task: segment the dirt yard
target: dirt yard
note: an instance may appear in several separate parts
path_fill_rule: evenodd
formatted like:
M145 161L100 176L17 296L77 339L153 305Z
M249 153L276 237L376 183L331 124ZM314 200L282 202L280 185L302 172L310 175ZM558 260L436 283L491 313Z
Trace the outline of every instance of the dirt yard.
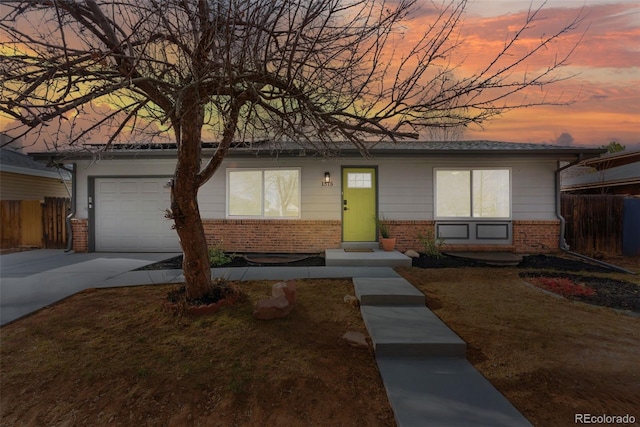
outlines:
M536 426L573 426L575 414L610 415L632 415L640 423L640 407L637 400L640 392L640 318L629 313L560 298L525 282L520 276L521 270L514 268L492 268L426 269L402 269L401 274L426 294L428 307L433 311L468 344L468 359L495 386ZM639 276L613 274L617 280L632 280L640 291Z
M261 323L252 318L252 308L256 301L270 295L271 282L239 283L249 298L233 307L227 307L212 317L197 319L173 317L160 308L167 294L175 285L86 291L35 315L1 328L1 356L0 379L2 387L0 420L3 426L99 425L202 426L391 426L395 423L371 351L347 345L340 337L347 331L366 332L358 310L343 302L343 296L354 293L350 280L299 281L298 303L289 318Z
M349 330L365 332L358 310L342 302L345 294L354 294L350 280L308 280L299 282L299 303L288 319L260 323L251 317L253 303L269 294L270 282L239 283L248 298L210 317L198 319L170 316L159 307L173 285L86 291L30 317L0 328L0 382L2 386L0 417L3 426L93 425L328 426L394 426L393 418L371 351L350 347L339 338ZM609 308L569 301L527 283L521 268L405 268L398 271L427 295L428 306L469 344L468 359L536 426L573 426L575 413L618 415L630 414L640 419L637 398L640 394L640 318ZM640 288L640 277L621 274L584 273L633 283Z

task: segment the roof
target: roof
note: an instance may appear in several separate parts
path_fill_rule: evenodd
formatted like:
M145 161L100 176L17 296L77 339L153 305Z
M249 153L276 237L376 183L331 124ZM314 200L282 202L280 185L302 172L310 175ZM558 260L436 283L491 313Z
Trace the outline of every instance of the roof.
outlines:
M626 185L640 185L640 159L636 162L589 173L577 176L569 177L562 180L562 191L573 191L594 188L610 187Z
M592 167L598 170L607 169L633 163L640 162L640 150L633 150L629 151L625 150L617 153L607 153L597 158L590 159L583 162L583 165Z
M9 149L2 148L0 151L0 171L25 175L67 180L71 180L71 175L68 171L60 169L60 173L55 167L50 167L43 163L35 160L28 155Z
M402 142L367 142L363 144L368 148L365 154L372 157L403 156L412 155L425 156L437 154L444 155L514 155L537 154L560 160L580 160L597 156L606 152L606 149L596 148L542 144L487 141L404 141ZM307 157L359 157L364 154L349 142L338 142L326 144L316 143L258 141L260 142L235 143L229 151L228 157L258 156ZM174 157L178 154L175 144L161 144L113 145L105 152L103 144L86 145L82 150L51 153L32 153L33 158L44 160L53 158L64 161L99 157L103 159L112 158L143 158ZM203 142L204 153L212 153L219 143Z

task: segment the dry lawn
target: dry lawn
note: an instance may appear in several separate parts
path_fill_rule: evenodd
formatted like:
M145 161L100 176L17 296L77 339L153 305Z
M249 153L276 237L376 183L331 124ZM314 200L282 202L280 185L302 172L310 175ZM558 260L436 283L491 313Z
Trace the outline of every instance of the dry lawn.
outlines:
M339 338L348 330L365 331L359 311L341 301L344 295L354 293L350 280L308 280L299 282L299 304L289 318L265 323L253 320L251 313L254 302L269 295L271 282L239 283L249 298L210 317L197 319L171 316L159 309L170 285L86 291L30 317L1 328L1 420L3 425L75 425L350 426L395 425L371 351L350 347ZM515 268L400 269L400 273L427 295L428 306L469 344L468 359L536 426L573 426L575 413L618 415L630 414L640 421L640 319L611 309L566 301L523 282ZM640 277L614 274L610 276L640 284Z
M605 308L569 301L549 294L524 282L517 274L522 270L506 268L418 269L402 269L401 274L427 295L427 307L432 310L468 344L468 359L495 386L536 426L561 426L574 425L574 415L578 413L617 415L631 414L640 422L640 407L637 400L640 395L640 318ZM611 274L610 277L640 284L639 276Z
M252 308L257 300L269 296L272 282L250 282L237 284L249 295L247 299L210 317L197 319L174 317L160 309L162 300L173 287L167 285L86 291L30 317L1 328L1 424L5 426L84 425L119 425L283 426L306 425L329 426L394 426L393 416L382 385L373 355L369 350L350 347L340 337L349 330L366 332L359 311L343 302L344 295L354 293L350 280L298 281L298 303L293 313L286 319L265 322L252 319Z

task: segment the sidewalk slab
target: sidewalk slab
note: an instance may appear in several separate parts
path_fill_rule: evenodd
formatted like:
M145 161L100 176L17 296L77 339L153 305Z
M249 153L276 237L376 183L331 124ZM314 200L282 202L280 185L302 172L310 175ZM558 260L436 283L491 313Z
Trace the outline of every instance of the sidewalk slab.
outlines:
M391 404L398 427L420 427L427 426L465 427L469 426L480 427L508 427L531 426L527 419L501 394L467 361L461 358L424 358L418 359L375 356L387 394Z
M371 277L377 277L381 278L386 277L401 277L392 268L386 267L370 267L331 266L326 266L324 267L318 266L308 267L309 271L309 278L350 278L362 276Z
M211 278L223 278L232 281L241 281L244 276L248 271L249 267L221 267L217 268L211 268ZM181 274L176 281L184 282L184 276L181 270Z
M179 282L178 278L182 275L182 269L174 269L172 270L145 270L131 271L123 273L96 284L95 287L99 288L106 287L133 286L138 285L149 285Z
M385 251L378 249L372 249L371 252L349 252L342 249L329 249L325 250L325 262L327 266L357 266L364 267L368 266L373 267L411 267L412 263L412 259L397 251Z
M367 277L354 277L353 280L356 296L359 300L361 305L410 305L425 306L425 295L412 285L405 279L401 277L393 278Z
M466 343L450 329L434 314L424 306L360 306L361 312L366 326L373 343L376 356L389 356L410 357L425 356L448 357L466 357Z
M285 280L306 278L309 277L308 267L291 267L286 266L282 267L254 267L248 268L246 272L242 277L242 281L257 280Z

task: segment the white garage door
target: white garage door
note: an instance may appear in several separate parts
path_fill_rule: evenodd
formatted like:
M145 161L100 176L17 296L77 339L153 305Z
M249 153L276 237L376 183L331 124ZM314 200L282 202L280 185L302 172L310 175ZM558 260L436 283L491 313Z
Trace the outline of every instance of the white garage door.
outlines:
M94 207L95 211L95 251L143 252L168 252L181 251L176 231L171 228L173 221L165 218L166 211L170 206L170 190L164 186L171 178L152 178L96 178Z

